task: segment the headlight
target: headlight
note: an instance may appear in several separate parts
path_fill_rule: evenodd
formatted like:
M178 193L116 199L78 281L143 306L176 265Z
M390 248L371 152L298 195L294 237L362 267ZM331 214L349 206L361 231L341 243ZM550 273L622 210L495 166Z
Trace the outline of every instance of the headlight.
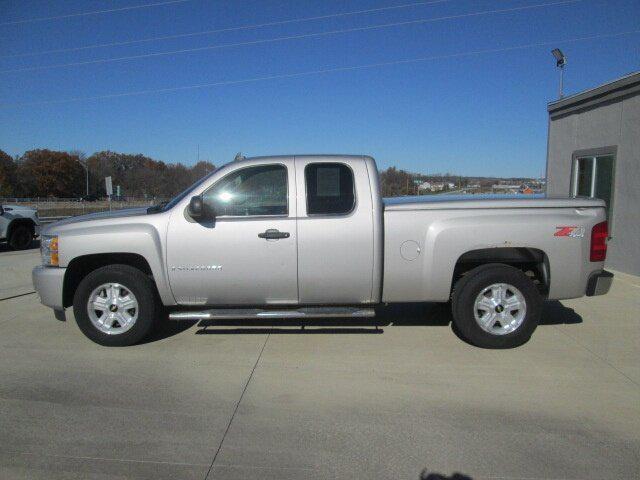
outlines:
M59 262L58 253L58 235L44 235L41 239L41 245L40 247L42 260L42 264L46 266L58 266Z

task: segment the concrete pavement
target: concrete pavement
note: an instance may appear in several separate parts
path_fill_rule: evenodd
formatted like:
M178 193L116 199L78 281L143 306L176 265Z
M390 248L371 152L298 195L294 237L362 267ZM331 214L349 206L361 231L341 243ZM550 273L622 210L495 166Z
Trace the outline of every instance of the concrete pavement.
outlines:
M41 262L39 250L33 249L22 251L11 251L6 244L0 244L0 299L22 294L33 291L33 287L31 277L31 270Z
M544 323L527 345L508 351L480 350L461 342L448 327L448 312L439 306L388 311L379 330L362 322L339 328L330 322L304 330L283 324L271 326L231 325L202 327L185 325L168 328L149 343L121 349L99 347L83 337L72 319L62 324L31 295L0 301L0 478L124 478L247 479L367 478L418 479L427 472L462 473L473 479L577 479L636 478L640 475L640 361L639 279L619 274L609 296L547 304ZM31 261L38 258L33 251L17 261L0 254L1 288L19 292ZM14 265L14 284L5 279L5 265Z

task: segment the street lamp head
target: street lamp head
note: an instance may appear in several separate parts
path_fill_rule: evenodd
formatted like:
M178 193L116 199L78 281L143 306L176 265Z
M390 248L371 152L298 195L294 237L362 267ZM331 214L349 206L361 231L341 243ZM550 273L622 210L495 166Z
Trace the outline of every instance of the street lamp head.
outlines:
M552 55L553 55L557 62L557 67L562 68L566 63L566 58L565 56L560 49L556 48L551 51Z

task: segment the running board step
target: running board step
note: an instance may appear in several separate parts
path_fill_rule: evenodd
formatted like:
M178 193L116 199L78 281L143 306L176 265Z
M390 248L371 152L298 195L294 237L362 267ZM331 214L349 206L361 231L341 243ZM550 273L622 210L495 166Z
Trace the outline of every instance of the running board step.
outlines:
M223 319L228 320L251 319L261 319L282 318L286 319L323 318L341 318L345 317L356 318L370 318L375 316L375 310L371 308L327 307L311 307L294 310L245 309L210 309L199 311L182 311L170 313L169 320L208 320Z

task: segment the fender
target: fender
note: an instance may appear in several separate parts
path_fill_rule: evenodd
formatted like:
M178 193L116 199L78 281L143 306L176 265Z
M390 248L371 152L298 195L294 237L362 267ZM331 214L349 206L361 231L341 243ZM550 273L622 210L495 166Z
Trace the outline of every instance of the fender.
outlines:
M80 228L62 229L59 233L60 238L59 257L61 267L66 267L75 258L86 255L105 254L112 254L116 252L137 254L143 257L149 265L155 281L163 305L175 305L175 300L170 290L166 270L164 248L161 239L161 234L155 226L147 223L128 223L90 226L88 222L82 224Z

